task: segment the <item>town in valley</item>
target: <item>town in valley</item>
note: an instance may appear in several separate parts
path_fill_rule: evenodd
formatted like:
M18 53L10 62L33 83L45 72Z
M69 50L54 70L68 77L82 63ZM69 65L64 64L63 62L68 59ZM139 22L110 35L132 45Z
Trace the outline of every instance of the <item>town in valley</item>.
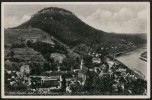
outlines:
M28 96L39 95L52 95L50 96L59 95L114 95L147 95L147 80L144 75L139 72L132 69L116 58L119 56L121 56L128 52L131 52L139 48L141 44L146 44L147 40L144 38L143 34L139 34L135 35L108 33L101 31L95 29L86 24L79 19L71 12L67 10L61 8L55 7L48 7L50 8L45 8L39 11L31 17L31 19L24 23L16 27L4 29L4 34L5 41L4 48L4 71L5 95L19 96L20 95ZM140 60L146 63L147 61L147 51L145 51L139 56L139 60Z

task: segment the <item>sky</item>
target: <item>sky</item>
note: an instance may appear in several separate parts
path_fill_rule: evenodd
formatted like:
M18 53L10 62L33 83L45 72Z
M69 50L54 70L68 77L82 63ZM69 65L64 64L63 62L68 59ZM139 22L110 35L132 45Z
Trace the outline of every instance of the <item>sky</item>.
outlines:
M147 33L147 24L148 18L147 18L149 14L148 10L147 3L101 3L86 3L80 2L82 3L47 3L43 4L41 3L35 4L27 3L29 4L24 3L20 4L5 4L4 7L4 26L5 28L9 28L17 26L29 20L33 14L37 13L40 10L47 7L56 7L63 8L72 12L79 18L86 23L95 28L99 30L102 30L106 32L125 33L129 33L133 34L140 33Z

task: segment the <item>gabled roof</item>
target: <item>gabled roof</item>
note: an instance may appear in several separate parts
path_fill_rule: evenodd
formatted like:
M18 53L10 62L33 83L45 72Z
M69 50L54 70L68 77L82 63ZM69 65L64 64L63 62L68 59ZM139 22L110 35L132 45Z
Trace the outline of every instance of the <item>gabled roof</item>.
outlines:
M42 74L47 75L55 76L62 75L69 75L70 73L70 75L74 73L71 71L54 71L52 72L45 72Z
M20 67L29 67L29 65L23 65Z
M43 77L42 80L58 80L59 78L59 76L53 76L49 77Z

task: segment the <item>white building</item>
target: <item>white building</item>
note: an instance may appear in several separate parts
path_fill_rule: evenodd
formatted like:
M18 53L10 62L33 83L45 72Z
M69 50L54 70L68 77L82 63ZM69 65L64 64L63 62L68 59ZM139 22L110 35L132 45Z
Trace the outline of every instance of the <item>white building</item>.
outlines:
M30 66L28 65L23 64L20 68L20 71L21 75L29 74L30 72Z

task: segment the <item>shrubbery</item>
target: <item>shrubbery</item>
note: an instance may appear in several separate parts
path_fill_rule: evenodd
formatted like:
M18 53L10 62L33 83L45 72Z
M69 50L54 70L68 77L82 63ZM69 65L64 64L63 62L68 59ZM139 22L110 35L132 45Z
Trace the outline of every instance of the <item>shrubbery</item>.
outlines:
M13 44L12 44L11 48L23 48L27 46L24 44L15 43Z
M67 51L66 47L63 46L59 44L54 45L47 43L38 41L38 42L33 43L29 41L27 41L27 46L34 49L36 51L41 52L41 53L46 60L49 61L50 53L57 52L61 53L65 53L66 55Z

